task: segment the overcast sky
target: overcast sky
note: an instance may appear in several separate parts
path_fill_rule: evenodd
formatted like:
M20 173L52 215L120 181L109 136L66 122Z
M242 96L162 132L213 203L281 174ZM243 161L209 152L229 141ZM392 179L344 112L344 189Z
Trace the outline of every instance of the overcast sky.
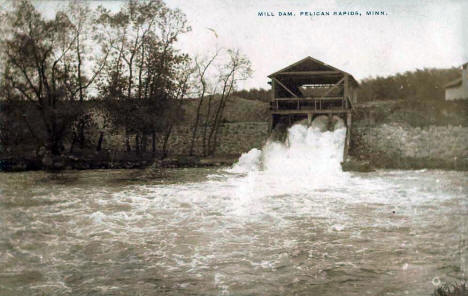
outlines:
M313 0L166 0L167 6L180 8L187 16L193 31L180 38L180 47L192 54L205 53L217 47L238 48L252 61L254 71L253 78L243 84L244 88L267 87L267 75L307 56L311 56L324 62L353 74L358 79L372 76L392 74L425 67L447 67L458 66L468 61L468 1L464 0L441 1L415 0L411 1L401 0L375 1L367 0L337 0L333 1ZM310 17L300 16L301 11L319 12L350 11L359 11L363 16L320 16ZM50 13L61 1L34 1L43 12ZM125 1L91 1L93 6L101 3L110 8L117 9ZM386 16L365 16L366 11L386 11ZM291 11L297 15L282 17L278 16L279 11ZM274 13L275 17L257 16L261 11ZM210 29L214 29L218 37Z

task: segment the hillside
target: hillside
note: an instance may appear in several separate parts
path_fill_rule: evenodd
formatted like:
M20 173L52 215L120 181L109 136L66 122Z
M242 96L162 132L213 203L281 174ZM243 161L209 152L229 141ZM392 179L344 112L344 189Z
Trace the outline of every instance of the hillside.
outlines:
M260 101L246 99L234 96L228 98L224 112L224 122L244 122L269 121L269 107L268 103ZM184 121L184 125L191 125L195 120L197 107L200 99L191 99L184 102L184 108L185 114ZM213 114L219 103L219 99L213 97L210 114ZM202 114L206 116L208 108L208 98L205 98L202 107Z

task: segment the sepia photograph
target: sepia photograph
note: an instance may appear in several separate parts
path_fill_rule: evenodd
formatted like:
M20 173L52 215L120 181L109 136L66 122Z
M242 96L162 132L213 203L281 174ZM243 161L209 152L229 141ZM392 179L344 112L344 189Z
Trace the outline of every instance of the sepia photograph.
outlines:
M192 295L423 296L468 296L468 0L89 0L0 0L0 296L107 296Z

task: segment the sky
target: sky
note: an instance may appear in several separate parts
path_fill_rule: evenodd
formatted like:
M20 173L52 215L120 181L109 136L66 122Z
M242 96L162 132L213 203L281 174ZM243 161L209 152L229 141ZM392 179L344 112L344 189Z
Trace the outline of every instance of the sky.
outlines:
M408 0L337 0L333 1L315 0L165 0L168 7L179 8L187 15L192 31L180 37L178 46L191 54L206 55L218 48L237 48L250 59L254 71L252 78L242 83L241 88L268 88L268 75L305 57L310 56L350 73L358 80L369 77L386 76L400 72L428 67L442 68L458 66L468 61L468 0ZM34 1L37 7L47 14L52 14L55 8L67 1ZM93 7L100 4L117 11L124 1L89 1ZM329 12L331 16L301 16L300 12ZM333 12L358 11L361 15L334 16ZM365 11L385 11L384 15L367 16ZM279 12L292 12L296 16L278 16ZM276 16L258 16L258 12L269 12Z

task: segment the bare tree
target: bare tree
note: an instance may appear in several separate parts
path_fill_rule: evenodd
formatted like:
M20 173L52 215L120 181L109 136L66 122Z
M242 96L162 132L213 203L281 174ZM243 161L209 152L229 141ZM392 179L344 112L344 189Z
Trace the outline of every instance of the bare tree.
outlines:
M96 15L85 3L75 0L70 3L67 9L63 12L69 20L71 26L70 33L74 41L72 48L73 53L69 58L71 77L74 83L70 85L68 90L73 98L78 97L79 102L82 103L88 98L88 90L94 87L94 83L106 64L110 49L108 46L95 47L96 44L103 44L103 36L98 27ZM85 128L90 125L91 116L85 112L77 122L70 149L72 152L74 143L78 142L81 149L85 146Z
M211 129L208 136L207 143L207 154L214 154L217 144L217 138L220 125L223 118L224 110L227 100L235 88L238 81L247 79L252 73L250 61L237 50L228 50L228 55L229 59L227 63L221 66L219 70L219 77L218 84L220 85L221 91L219 95L219 102L214 115L214 119L212 120Z
M205 61L205 62L196 57L195 60L195 67L197 75L197 84L199 89L198 98L198 102L195 117L195 121L192 128L192 134L190 146L189 155L193 155L194 146L195 142L200 121L202 107L208 88L208 83L206 78L207 71L213 63L219 54L220 50L217 50L213 55Z
M179 66L176 72L175 80L174 89L175 90L173 99L174 103L172 104L174 110L170 114L173 116L167 116L167 125L165 130L162 148L162 153L161 158L165 158L168 153L168 142L174 126L182 121L180 117L182 110L183 101L188 92L190 88L190 79L195 70L191 65L188 60Z

